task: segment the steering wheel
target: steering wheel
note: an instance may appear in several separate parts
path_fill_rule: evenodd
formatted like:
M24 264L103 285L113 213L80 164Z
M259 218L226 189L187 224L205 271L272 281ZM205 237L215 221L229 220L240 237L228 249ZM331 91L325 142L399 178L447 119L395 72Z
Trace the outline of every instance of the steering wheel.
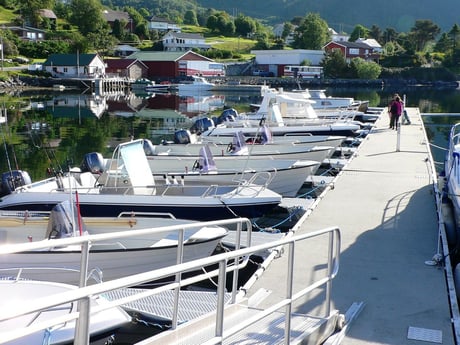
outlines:
M192 171L199 170L201 169L201 166L199 160L197 159L194 163L192 167Z
M229 143L227 146L227 152L232 152L234 151L234 147L233 143Z

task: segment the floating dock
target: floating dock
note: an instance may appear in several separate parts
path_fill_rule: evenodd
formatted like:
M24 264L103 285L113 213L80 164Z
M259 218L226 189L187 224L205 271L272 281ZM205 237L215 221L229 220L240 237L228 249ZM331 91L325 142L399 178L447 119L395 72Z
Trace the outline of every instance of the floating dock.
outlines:
M377 122L377 126L360 146L354 158L344 166L333 183L334 187L324 193L313 212L306 214L295 235L337 225L341 231L341 252L339 273L332 283L330 294L335 308L344 313L356 307L356 318L334 339L330 339L326 344L360 345L377 344L456 344L458 337L454 316L458 308L455 297L449 296L449 267L432 260L438 252L439 238L438 221L433 181L434 172L430 163L430 155L424 127L418 109L408 108L409 115L413 124L400 126L400 132L389 129L388 118L385 113ZM286 256L282 256L273 262L249 290L249 296L262 288L274 290L259 306L265 308L275 303L276 297L284 288L280 283L284 274ZM307 262L325 250L319 245L296 251L295 261ZM295 271L296 282L300 285L312 280L322 268L318 267L315 271ZM313 293L310 298L297 306L297 311L309 312L311 301L321 297Z

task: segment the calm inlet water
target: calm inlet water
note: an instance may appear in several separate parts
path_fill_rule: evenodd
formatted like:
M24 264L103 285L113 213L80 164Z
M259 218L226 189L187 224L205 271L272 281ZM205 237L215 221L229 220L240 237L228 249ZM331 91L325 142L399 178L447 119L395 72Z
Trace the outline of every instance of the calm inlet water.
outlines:
M260 103L260 97L257 93L237 94L205 94L192 97L182 97L172 94L140 95L121 95L101 97L63 92L53 92L45 93L41 92L27 92L17 95L3 97L3 114L6 114L6 122L1 122L0 172L5 172L15 168L28 171L33 181L45 178L54 171L65 171L71 166L79 166L85 154L91 152L99 152L108 158L118 143L134 138L147 138L157 143L164 139L170 139L174 130L190 126L192 118L211 112L219 113L223 107L245 108L252 103ZM386 106L395 92L406 96L407 106L419 108L424 115L423 119L432 148L433 155L439 170L441 169L451 125L460 120L460 90L437 90L426 88L416 88L404 90L386 89L349 89L327 89L327 93L332 96L345 96L369 101L370 106ZM117 335L114 344L130 344L162 330L161 325L153 325L143 321L128 326Z

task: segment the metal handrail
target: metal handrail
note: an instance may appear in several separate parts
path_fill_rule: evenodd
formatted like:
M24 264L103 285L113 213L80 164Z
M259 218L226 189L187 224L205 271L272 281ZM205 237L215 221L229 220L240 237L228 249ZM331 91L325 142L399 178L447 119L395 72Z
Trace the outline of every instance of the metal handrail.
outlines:
M249 326L255 321L260 320L282 307L286 307L286 323L291 321L291 307L294 301L321 286L326 285L326 316L330 316L331 299L330 294L332 280L338 273L341 236L339 228L334 227L321 230L245 248L239 248L238 244L236 250L193 261L113 280L42 298L32 301L26 305L17 306L14 310L0 310L0 321L6 320L30 313L73 301L83 301L86 307L82 308L79 313L66 316L67 321L77 319L77 331L74 344L78 345L87 343L90 319L89 297L99 295L114 290L138 285L155 280L176 275L179 279L172 283L150 290L143 294L129 297L133 300L156 294L167 290L179 288L213 276L219 276L215 336L205 344L220 344L224 338L223 334L224 316L224 297L226 282L226 273L233 271L234 285L236 287L237 276L239 265L228 266L228 262L233 259L237 264L240 258L247 258L256 252L287 245L289 258L288 262L287 289L286 298L269 308L261 312L255 317L242 321L239 325L224 333L226 338ZM297 293L292 294L294 261L293 259L295 246L301 241L318 237L324 235L329 235L327 271L327 276L314 282ZM196 270L212 264L218 264L219 268L211 272L207 272L191 278L180 279L180 274L185 271ZM0 248L0 254L11 253L28 247L39 248L47 248L43 243L28 243L26 244L6 246L7 248ZM3 333L0 342L17 338L28 333L26 328ZM97 310L104 310L127 303L131 300L125 298L109 302ZM88 236L84 238L53 240L73 244L80 243L88 245ZM243 224L250 226L247 219L242 218L237 220L239 232ZM229 224L233 219L206 223L217 225ZM177 321L178 305L178 298L174 303L174 315L173 320ZM290 334L290 329L286 328L285 344L289 344ZM232 304L236 303L237 292L235 288L232 292ZM111 234L91 236L96 239L109 238ZM62 316L57 323L63 323Z

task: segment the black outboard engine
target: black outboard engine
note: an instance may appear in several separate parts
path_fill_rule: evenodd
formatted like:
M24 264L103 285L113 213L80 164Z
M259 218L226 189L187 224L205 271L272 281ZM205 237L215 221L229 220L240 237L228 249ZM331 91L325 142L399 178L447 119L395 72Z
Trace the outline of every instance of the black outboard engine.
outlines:
M177 130L174 134L174 143L177 144L187 144L191 143L191 134L188 130L184 130Z
M82 173L85 172L90 172L94 174L102 174L104 170L104 160L101 154L97 152L91 152L93 153L89 153L84 156L83 161L80 167Z
M197 120L196 120L194 124L190 127L190 132L193 133L201 134L202 133L210 128L212 128L215 126L213 121L211 120L213 119L205 118L201 118Z
M17 188L32 183L28 172L20 170L11 170L13 171L6 172L2 174L1 186L0 191L0 197L11 193Z
M233 122L235 121L238 114L237 110L233 108L228 108L230 109L225 109L217 119L216 122L216 124L220 124L225 122L228 121Z
M154 146L150 140L148 139L144 139L143 142L143 149L146 156L151 156L155 154L155 150Z

